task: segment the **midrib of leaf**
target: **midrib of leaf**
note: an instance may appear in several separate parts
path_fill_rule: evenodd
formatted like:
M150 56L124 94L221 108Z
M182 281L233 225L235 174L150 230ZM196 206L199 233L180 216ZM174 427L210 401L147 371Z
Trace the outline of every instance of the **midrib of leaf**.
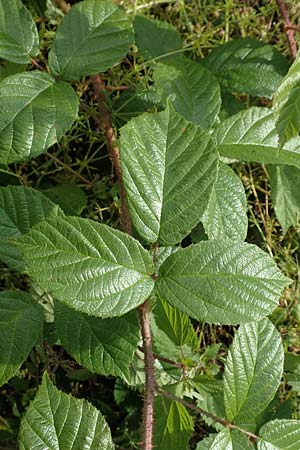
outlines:
M46 82L49 84L43 89L42 89L35 95L28 100L28 102L23 105L21 109L17 111L15 115L12 117L8 123L4 125L4 127L0 129L0 133L1 132L7 129L7 127L11 125L13 126L13 122L18 115L28 106L31 105L36 98L43 93L48 89L51 88L51 84L53 87L53 83L50 84L49 79L48 81L44 80L41 81ZM15 85L11 84L9 86L11 87ZM22 96L18 94L18 98ZM18 86L17 84L14 86ZM49 131L48 134L49 136Z
M182 286L177 280L171 279L174 283L179 285L180 287L193 296L198 298L202 301L201 297L195 295L195 293L185 286ZM206 303L208 303L216 307L216 309L222 310L223 312L224 308L224 305L220 305L213 302L210 297L210 300L205 302L204 300L204 307ZM183 306L190 311L190 316L192 317L194 316L194 312L193 311L189 306L190 305L186 304ZM165 283L166 285L166 282L167 281L163 280Z
M112 11L106 16L104 18L101 22L96 25L96 28L93 29L91 33L87 34L84 38L79 44L80 45L76 46L73 52L70 56L66 61L65 65L61 67L60 72L63 73L69 64L71 60L81 48L86 48L86 43L94 33L95 32L96 32L98 27L100 27L103 23L105 21L111 16L116 13L117 9L113 10L115 11ZM124 21L124 19L120 20L119 18L119 20L115 22L120 22ZM116 29L115 33L119 32L121 30L117 29ZM56 54L56 58L57 60L57 56ZM80 20L79 23L81 24Z
M258 349L259 339L256 339L256 357L254 366L250 377L251 379L250 383L248 383L246 396L245 394L242 404L235 415L235 417L233 420L233 422L240 412L244 406L248 398L248 395L254 382L254 375L256 372L257 365L258 359ZM236 384L237 380L237 376L234 376L235 391L237 394L238 390ZM248 350L247 354L251 356L251 351L249 351L249 346L247 340ZM247 363L246 362L246 366L243 361L243 363L244 367L248 368L249 367ZM242 347L242 356L244 360L244 358L243 350L244 350Z
M164 153L164 165L163 178L162 185L163 185L161 206L160 213L159 221L158 240L160 239L162 217L164 206L168 197L178 188L178 184L180 184L185 177L193 170L195 164L183 175L179 181L177 180L172 189L166 192L167 188L166 177L166 173L169 168L180 158L187 148L193 141L198 131L196 127L192 128L193 132L192 134L190 129L189 134L190 139L185 145L185 146L177 156L176 154L176 158L171 161L167 162L168 154L173 154L170 152L170 148L175 145L178 140L181 136L177 136L175 140L169 143L169 121L168 121L165 147L166 151ZM173 220L169 213L169 215L164 221L165 224ZM192 186L198 182L197 178ZM191 187L190 185L185 189L190 189ZM196 163L199 161L197 159ZM206 172L202 175L204 176ZM173 127L176 128L176 126Z
M60 235L60 239L66 240L69 246L70 242L74 249L74 254L75 254L84 258L77 262L81 262L88 259L90 259L97 261L102 260L106 263L115 266L115 270L124 268L130 270L137 272L146 277L149 277L151 274L144 273L137 269L133 267L129 267L125 265L121 265L108 259L106 259L102 256L100 251L84 236L80 233L72 223L68 222L68 225L72 227L73 231L78 235L79 233L79 238L82 242L83 239L87 244L89 248L94 250L98 253L97 257L80 252L77 248L72 242L68 241L64 235L50 223L48 221L48 224L54 231ZM73 254L70 250L58 249L55 247L53 247L53 254L57 253ZM41 235L41 241L45 240L45 235L39 230L34 230ZM120 239L120 238L115 235L113 236L118 240L120 245L126 247L124 243ZM34 240L35 244L42 248L47 249L47 246L40 245ZM126 249L127 253L130 258L131 256L127 248ZM74 262L66 264L69 265L74 265ZM116 258L112 252L112 256L115 260ZM52 243L48 238L48 240L52 245ZM141 254L139 249L138 247L139 254ZM105 248L108 246L104 244Z

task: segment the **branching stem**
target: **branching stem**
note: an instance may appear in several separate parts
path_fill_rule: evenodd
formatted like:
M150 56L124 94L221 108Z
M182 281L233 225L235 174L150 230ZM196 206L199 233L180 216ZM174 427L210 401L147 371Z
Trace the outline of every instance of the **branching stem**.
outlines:
M285 26L285 31L286 37L290 51L291 55L292 55L293 59L295 59L297 54L297 47L295 38L294 33L294 28L290 20L287 7L284 0L276 0L277 5L281 16L284 22Z
M150 297L138 308L140 325L143 343L143 347L145 366L145 383L143 412L142 429L142 436L143 440L142 447L143 450L153 450L154 403L155 390L154 363L155 359L153 353L153 349L150 322ZM121 221L123 231L132 235L132 224L127 202L125 190L123 183L119 151L115 132L112 125L111 114L106 103L105 88L99 75L92 76L92 86L98 103L99 113L98 123L105 135L111 159L112 159L115 171L120 187L121 209ZM155 253L156 256L158 247L156 244Z
M164 397L182 404L187 408L197 413L205 416L211 418L214 422L218 423L231 430L235 429L239 431L249 437L252 441L256 442L260 437L255 434L248 431L224 419L218 417L206 411L190 402L180 398L168 392L163 390L156 384L156 390Z

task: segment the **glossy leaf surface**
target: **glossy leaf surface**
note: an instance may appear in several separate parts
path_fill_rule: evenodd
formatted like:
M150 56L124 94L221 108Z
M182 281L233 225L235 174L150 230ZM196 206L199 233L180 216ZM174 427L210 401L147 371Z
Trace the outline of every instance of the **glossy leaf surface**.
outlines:
M61 449L68 450L114 450L114 446L112 440L109 428L103 416L95 407L85 400L81 399L77 399L59 390L55 387L47 374L45 374L40 387L36 396L30 405L22 419L19 438L20 444L20 450L39 450L43 449L52 450L57 450Z
M2 291L0 294L0 386L7 382L11 377L15 375L18 370L27 357L32 348L36 343L42 330L43 322L43 314L41 306L36 304L31 296L27 293L15 290L16 291Z
M39 40L37 28L30 13L20 0L0 0L0 57L9 61L20 64L29 63L32 57L36 57L39 52Z
M56 216L62 214L58 206L53 203L41 193L30 188L21 186L8 186L6 187L0 187L0 260L7 264L11 268L15 270L24 270L24 265L21 253L15 244L9 241L28 232L30 228L41 221L46 217L51 215Z
M205 231L210 239L220 239L225 238L244 241L246 237L248 225L247 210L247 204L245 192L242 182L230 167L221 162L219 166L218 176L211 195L208 206L201 218Z
M220 154L226 157L247 161L251 161L260 163L281 164L294 165L300 168L300 138L296 137L288 142L279 151L279 139L276 128L274 115L271 109L259 107L252 107L233 116L225 120L217 127L215 135L217 141Z
M254 96L266 97L271 98L278 87L283 77L286 73L288 69L288 61L274 46L268 45L252 38L237 39L220 46L215 49L204 59L204 65L216 75L222 87L225 92L235 92L247 94Z
M256 246L240 242L226 241L205 241L181 250L170 256L161 266L159 272L159 277L156 284L159 295L186 314L201 321L225 324L232 324L246 322L259 319L271 313L276 305L282 290L289 280L283 276L271 258Z
M160 113L146 114L133 119L121 129L121 138L120 147L123 178L133 224L141 237L148 242L154 242L158 240L162 245L173 245L183 239L199 221L200 216L206 208L217 175L218 155L216 148L208 132L199 127L188 122L174 111L171 105L166 110Z
M192 435L194 426L192 419L185 407L179 403L165 398L159 395L155 400L154 408L155 410L156 424L154 434L154 445L157 450L172 450L176 449L185 450L189 449L188 442Z
M49 55L49 62L52 73L60 76L67 81L78 80L88 75L104 71L120 61L125 56L134 40L132 27L125 13L115 3L110 0L86 0L73 6L58 28Z
M300 421L294 420L275 420L266 424L260 429L259 436L263 439L260 441L258 441L258 450L298 450L300 447Z
M267 319L242 325L235 335L234 340L226 361L224 377L224 390L226 413L227 419L232 422L239 423L244 427L249 423L253 422L258 415L268 406L275 394L279 386L283 370L284 353L279 333L271 322Z
M162 92L162 97L166 99L170 97L176 111L188 120L205 128L210 128L214 123L219 113L221 104L220 87L215 77L202 65L184 57L177 57L168 64L159 64L154 71L154 77L155 85L160 92Z
M32 229L28 234L20 238L20 244L29 273L33 278L43 289L68 306L84 313L105 318L122 315L143 303L152 291L154 282L150 276L153 270L151 257L133 237L91 220L71 217L46 220Z
M13 75L2 80L0 84L0 163L5 164L30 159L42 153L59 140L70 127L77 116L78 98L70 85L63 82L57 82L45 72L33 71Z
M89 316L71 309L56 301L55 306L55 324L58 335L63 346L74 359L84 367L89 369L91 372L101 374L106 376L111 375L122 377L126 381L129 375L129 367L140 338L140 333L136 312L131 312L121 317L109 319L103 319Z
M277 217L282 227L283 233L286 233L287 229L292 225L296 225L298 223L300 216L300 169L295 167L283 165L270 165L268 169L270 176L270 180L272 200Z

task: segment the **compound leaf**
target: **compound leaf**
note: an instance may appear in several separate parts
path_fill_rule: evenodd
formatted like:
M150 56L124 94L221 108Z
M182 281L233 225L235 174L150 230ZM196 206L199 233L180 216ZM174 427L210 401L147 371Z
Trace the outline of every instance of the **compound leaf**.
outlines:
M168 23L163 21L155 20L139 15L135 17L134 23L135 37L136 43L140 52L145 59L151 59L158 58L162 60L165 54L167 60L167 55L181 49L182 45L180 34L178 32L175 27Z
M129 374L129 367L140 338L139 328L136 313L133 311L121 317L107 319L103 319L89 316L71 309L59 302L55 302L55 324L58 335L63 346L74 359L84 367L95 373L101 374L106 376L110 375L119 376L127 381ZM76 335L73 334L76 328Z
M20 450L38 450L42 449L53 450L77 450L81 449L90 450L114 450L114 446L112 440L109 428L103 416L95 407L85 400L75 398L57 389L50 380L49 376L45 373L40 387L36 396L30 405L22 419L19 438L20 444Z
M5 164L29 159L42 153L59 140L71 126L77 115L78 99L74 91L70 85L64 82L57 82L45 72L33 71L13 75L2 80L0 84L0 163Z
M51 215L55 216L61 214L59 207L49 200L41 193L30 188L21 186L9 186L0 188L0 259L12 269L22 271L24 267L22 256L20 251L12 240L29 231L31 227L43 220L46 217Z
M40 286L66 305L79 311L92 315L105 318L122 315L143 303L152 291L154 282L150 276L153 270L151 257L134 238L122 232L91 220L74 217L62 217L64 218L48 219L32 228L30 232L19 239L20 244L29 273Z
M7 60L18 64L22 64L30 62L31 58L37 56L39 52L39 40L37 28L30 13L20 0L0 0L0 57Z
M208 132L197 126L188 122L174 111L170 104L165 111L152 114L145 114L133 119L121 129L121 137L120 146L123 177L130 211L133 223L140 236L147 242L154 242L158 240L162 245L174 245L185 237L199 221L200 216L206 209L213 186L217 176L218 154L215 146Z
M291 225L295 225L298 223L300 216L300 169L295 167L284 165L270 165L268 168L270 176L270 181L272 196L272 200L277 218L278 218L284 234Z
M268 406L275 394L279 386L283 370L284 353L281 341L280 335L272 323L267 318L263 320L242 325L235 335L233 343L228 355L225 367L224 380L224 392L226 412L227 419L232 422L238 423L245 427L250 423Z
M288 73L280 85L274 97L274 107L276 119L276 127L278 131L281 146L293 137L299 135L300 127L300 109L299 105L300 97L300 77L299 73L300 69L300 56L299 53L297 57L290 68Z
M222 156L248 161L252 161L260 163L281 164L294 165L300 168L300 138L296 137L287 142L279 151L279 140L275 124L274 114L271 109L259 107L253 107L232 116L221 123L217 128L215 134L219 151Z
M110 0L86 0L73 6L58 28L49 55L49 63L52 73L57 76L58 75L68 81L78 80L86 76L104 71L120 61L128 51L134 39L132 26L123 10Z
M247 437L235 430L231 431L227 430L224 430L216 435L210 436L197 444L196 450L254 450L254 447L247 438Z
M14 376L22 364L26 359L30 351L37 341L42 330L43 322L43 314L41 306L35 303L33 299L29 294L19 291L2 291L0 294L0 385L4 384L13 376Z
M258 450L299 450L300 446L300 421L294 420L275 420L265 424L260 430L259 435L262 439L258 443Z
M215 121L219 113L221 104L220 87L215 77L205 67L200 64L183 57L178 57L167 64L159 64L154 71L154 79L156 87L162 92L162 97L165 99L170 96L173 104L177 112L190 121L209 129Z
M155 399L154 407L156 420L155 422L154 443L154 447L158 450L173 450L177 448L181 450L186 450L189 448L188 443L193 433L194 426L193 421L186 409L182 404L160 396Z
M239 178L230 167L220 162L218 176L211 195L207 208L201 218L205 231L210 239L220 239L225 238L244 241L246 237L248 225L247 212L247 204L245 192L243 184Z
M194 245L178 251L166 259L160 268L158 280L156 284L159 296L166 300L186 314L200 321L228 324L247 322L259 319L269 314L275 308L282 289L287 285L289 280L282 275L273 261L267 254L257 247L246 243L222 240L224 241L204 241Z
M209 54L203 61L206 67L214 73L220 82L223 91L228 92L235 92L248 94L254 96L260 96L272 98L282 79L288 69L288 61L274 46L268 45L252 38L243 38L234 40L218 47Z

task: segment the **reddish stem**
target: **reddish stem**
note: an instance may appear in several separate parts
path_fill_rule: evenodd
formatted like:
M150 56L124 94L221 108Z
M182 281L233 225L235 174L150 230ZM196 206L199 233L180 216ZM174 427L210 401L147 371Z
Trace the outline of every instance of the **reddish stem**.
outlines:
M288 12L288 9L284 1L285 0L276 0L277 5L285 25L285 32L287 40L291 55L292 55L293 59L295 59L297 54L297 48L296 41L295 39L293 26L290 20Z
M150 297L138 309L141 332L142 336L145 366L145 374L146 380L145 384L142 429L143 443L142 450L153 450L154 401L155 391L154 364L155 359L153 353L150 318ZM98 104L99 110L99 118L97 118L98 125L104 132L106 138L109 151L120 186L121 208L121 221L123 231L132 235L132 224L127 202L125 189L123 183L119 150L117 146L115 132L112 125L111 114L106 104L105 89L99 74L92 77L91 81Z
M166 398L171 399L169 400L175 401L183 405L187 408L194 411L198 414L204 415L207 417L229 429L235 429L239 431L249 437L252 441L256 441L260 439L257 435L246 430L226 420L218 417L206 411L201 408L196 406L192 403L163 390L156 384L156 388L159 393Z
M139 318L143 342L143 346L145 365L145 376L146 378L145 383L142 430L143 450L153 450L153 435L154 413L155 380L154 375L154 363L155 359L153 353L150 319L150 299L147 299L145 303L139 307Z
M116 140L116 136L111 121L111 113L107 107L103 84L99 75L92 76L92 84L95 95L98 102L100 117L99 124L105 135L111 159L112 159L115 171L120 187L121 209L121 214L122 230L128 234L132 234L132 225L127 203L126 195L123 183L119 151Z

